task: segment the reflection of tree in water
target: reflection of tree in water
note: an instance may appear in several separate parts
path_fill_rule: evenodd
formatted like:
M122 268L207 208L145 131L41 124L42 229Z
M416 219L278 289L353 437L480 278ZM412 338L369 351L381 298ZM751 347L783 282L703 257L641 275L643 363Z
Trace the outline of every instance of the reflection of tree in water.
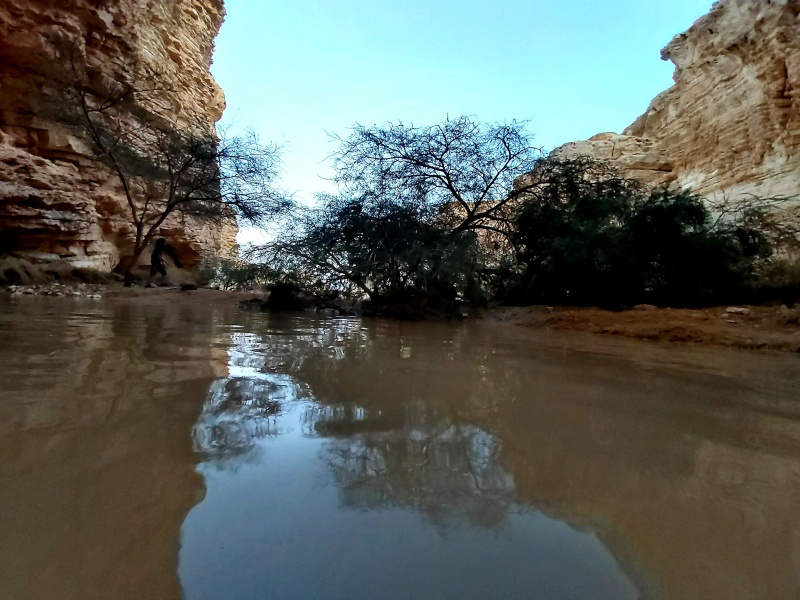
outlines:
M257 378L249 377L227 378L215 381L211 386L201 415L193 430L195 449L220 466L240 463L253 458L257 440L279 435L277 419L284 402L298 397L298 387L288 378L280 376L261 375Z
M315 320L306 318L298 319L275 317L270 321L270 326L255 333L236 333L231 336L233 343L231 365L251 365L258 370L283 373L298 371L312 363L314 369L325 369L347 356L351 358L368 356L373 340L369 333L362 330L357 321L343 319Z
M278 417L287 401L296 400L307 394L290 376L282 374L298 368L310 357L324 361L333 360L343 355L343 344L348 337L359 332L350 322L341 321L321 327L314 323L304 328L289 323L290 328L276 327L258 333L238 332L231 333L228 363L229 377L215 381L210 387L201 415L193 431L195 449L218 466L233 466L255 459L258 440L279 435L280 431Z
M229 353L229 377L213 383L194 433L196 448L219 467L231 468L256 458L259 440L281 434L281 420L293 419L292 401L309 398L312 389L315 401L302 403L300 422L303 434L325 439L322 456L340 490L342 505L364 509L391 508L415 510L439 527L448 529L464 524L488 528L498 525L515 506L513 478L499 465L500 440L473 424L467 414L491 412L493 394L484 394L485 372L470 365L456 380L441 381L438 377L408 377L408 373L442 359L442 342L410 352L410 338L382 335L347 322L303 322L266 328L258 333L233 333ZM442 400L456 395L461 400L454 405ZM456 334L446 350L453 350L460 338Z
M341 489L341 499L344 505L363 509L398 508L415 510L441 528L454 528L466 522L474 526L493 527L500 523L513 506L514 487L512 478L498 463L500 444L497 439L478 427L444 418L432 418L423 403L407 406L404 424L399 427L382 428L380 415L373 421L366 410L344 406L314 406L304 415L306 427L312 426L319 435L332 436L324 451L324 457L331 469L336 483Z

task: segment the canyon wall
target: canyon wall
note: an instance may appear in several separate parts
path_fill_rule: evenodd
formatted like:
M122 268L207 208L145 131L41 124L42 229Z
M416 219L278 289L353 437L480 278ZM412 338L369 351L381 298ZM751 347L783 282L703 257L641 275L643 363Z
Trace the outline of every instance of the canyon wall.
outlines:
M654 99L645 113L620 134L602 133L586 141L569 143L553 151L558 156L566 157L582 154L609 160L618 166L623 174L656 185L669 184L707 196L723 194L733 198L800 195L800 0L720 0L685 32L676 36L662 51L662 58L675 64L674 85Z
M0 7L0 253L8 252L46 260L62 258L79 266L111 271L131 244L133 233L128 207L117 177L93 158L93 152L81 130L71 125L64 115L72 100L70 74L76 66L87 73L92 92L100 93L111 81L141 89L155 81L162 92L151 99L137 99L137 109L150 113L157 110L179 128L210 136L225 107L224 95L209 73L214 40L224 17L223 0L35 0L5 0ZM236 231L235 223L210 223L177 214L166 221L159 232L176 246L181 259L190 266L232 247ZM73 58L65 60L63 48L68 46Z

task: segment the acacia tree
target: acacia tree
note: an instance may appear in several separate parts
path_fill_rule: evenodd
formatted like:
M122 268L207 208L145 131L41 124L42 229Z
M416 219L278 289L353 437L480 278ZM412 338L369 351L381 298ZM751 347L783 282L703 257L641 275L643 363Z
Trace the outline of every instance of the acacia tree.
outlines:
M478 286L476 282L483 252L474 232L464 232L455 236L435 224L432 214L419 205L387 203L376 206L367 200L323 195L320 207L299 211L278 236L255 251L254 255L285 272L299 274L303 279L357 296L366 297L380 310L405 315L427 310L451 312L460 300L468 299Z
M509 207L521 192L514 188L514 176L532 169L541 152L531 145L523 123L486 125L465 116L428 127L408 126L402 123L368 127L356 125L347 137L332 136L340 146L332 156L340 194L320 196L318 208L298 211L273 241L255 252L261 258L329 286L348 289L402 314L409 305L447 311L477 290L482 251L475 232L509 235Z
M368 127L356 124L348 137L331 136L340 146L332 155L336 173L334 180L347 195L370 199L376 203L392 202L396 203L423 204L437 213L437 222L454 234L469 230L483 230L507 235L510 222L509 207L526 190L514 187L514 177L532 170L541 155L541 150L531 145L524 122L514 121L498 124L483 124L466 115L431 126L417 127L400 122Z
M279 174L280 148L273 144L262 144L251 130L240 136L229 136L223 129L218 136L204 130L201 124L181 130L159 111L161 88L153 84L160 78L154 77L138 87L118 81L104 81L102 86L90 85L89 75L75 67L76 60L71 60L73 100L68 109L72 114L73 122L83 129L94 151L94 158L111 169L121 186L127 203L129 221L133 230L133 244L120 266L127 286L132 284L132 269L168 218L176 213L214 221L239 218L251 224L260 225L291 207L291 198L274 184Z
M351 288L359 295L365 295L374 300L401 293L413 283L414 277L430 257L431 250L441 233L427 222L417 207L387 204L376 210L366 202L323 194L320 207L297 211L281 235L260 249L260 255L286 271L301 272L331 288Z

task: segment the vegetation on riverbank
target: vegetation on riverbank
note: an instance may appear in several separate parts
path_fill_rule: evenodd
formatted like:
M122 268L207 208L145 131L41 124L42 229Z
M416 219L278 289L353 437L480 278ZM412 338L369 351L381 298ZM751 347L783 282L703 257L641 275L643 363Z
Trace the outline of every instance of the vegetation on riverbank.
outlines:
M622 176L607 164L584 156L570 159L548 157L533 147L522 123L485 125L464 117L425 128L390 123L383 127L355 127L348 138L335 137L340 146L333 156L340 193L320 196L317 206L296 210L270 242L250 251L248 257L273 267L277 278L288 278L296 285L365 301L366 307L391 316L460 315L465 309L493 305L556 304L620 309L644 303L676 307L710 306L715 304L776 301L790 305L800 298L800 270L790 258L800 252L800 215L787 199L753 199L738 203L721 200L712 203L690 192L664 188L652 189Z
M0 256L0 287L46 285L60 282L94 284L106 284L122 280L121 276L111 273L106 273L96 270L76 267L66 262L59 261L50 263L35 263L29 260L10 256Z
M607 164L584 156L568 159L546 156L533 145L523 123L483 124L465 116L425 128L396 123L370 127L356 126L347 137L333 136L340 146L333 156L339 193L320 195L316 206L293 206L276 226L268 243L242 251L239 258L221 260L202 266L196 275L199 283L225 290L256 288L273 291L265 305L274 310L321 308L343 314L374 314L405 318L433 316L460 317L488 307L537 305L594 306L616 311L643 304L690 309L729 304L773 304L791 311L800 294L800 214L798 203L782 198L709 201L684 190L652 189L622 176ZM36 265L7 257L0 266L0 285L37 284L67 280L104 282L104 275L63 265Z

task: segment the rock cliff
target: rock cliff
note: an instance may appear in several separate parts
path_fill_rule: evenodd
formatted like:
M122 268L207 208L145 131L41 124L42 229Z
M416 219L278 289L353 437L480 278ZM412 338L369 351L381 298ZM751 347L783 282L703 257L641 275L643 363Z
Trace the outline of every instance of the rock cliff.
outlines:
M558 156L585 154L614 162L624 174L652 184L671 184L707 196L725 194L733 199L753 194L760 196L800 196L800 0L720 0L685 32L676 36L662 51L662 59L675 63L674 85L654 99L645 113L620 134L604 132L586 141L569 143L555 150Z
M94 87L109 79L136 87L154 79L165 92L159 95L159 112L181 128L194 127L211 134L225 106L223 93L209 73L214 40L224 17L223 0L63 0L56 3L46 0L5 0L0 7L0 250L43 259L63 258L78 266L112 270L131 241L132 232L124 196L115 175L91 158L91 151L79 130L69 126L60 108L70 101L68 71L59 46L68 43ZM236 224L210 224L178 215L164 223L160 232L171 240L187 265L197 264L203 256L217 253L232 245ZM155 109L151 106L139 106L147 112Z

